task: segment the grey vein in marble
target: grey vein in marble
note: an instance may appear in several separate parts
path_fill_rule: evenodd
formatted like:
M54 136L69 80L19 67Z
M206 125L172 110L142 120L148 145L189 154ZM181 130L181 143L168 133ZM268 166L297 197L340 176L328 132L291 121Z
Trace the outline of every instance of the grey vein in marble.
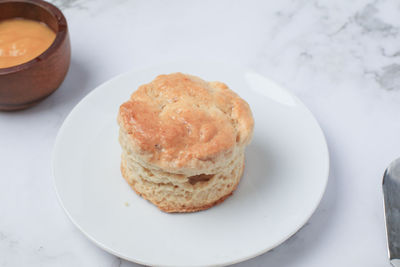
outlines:
M378 17L376 16L378 13L378 9L372 4L367 4L363 10L355 15L354 18L355 23L361 27L365 33L370 33L372 32L379 33L386 36L391 36L389 35L396 36L400 30L394 26L384 22Z
M51 3L55 5L59 8L63 10L70 9L84 9L88 8L84 5L85 1L79 0L50 0Z
M380 49L381 53L382 56L390 58L399 57L400 55L400 50L395 52L391 53L386 52L385 48L381 47Z
M393 90L400 90L400 65L398 64L392 64L383 68L383 73L379 76L377 81L378 81L381 86L385 89L390 91Z

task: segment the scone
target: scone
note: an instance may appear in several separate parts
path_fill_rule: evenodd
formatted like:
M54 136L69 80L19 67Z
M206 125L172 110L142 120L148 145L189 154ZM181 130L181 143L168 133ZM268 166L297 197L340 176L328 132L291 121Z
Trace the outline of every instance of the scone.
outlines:
M177 73L166 75L160 75L151 82L141 86L132 94L129 100L120 106L118 117L118 122L120 127L119 140L122 147L122 155L121 170L123 176L133 189L137 193L154 204L160 209L166 212L192 212L207 209L223 201L235 190L243 173L245 148L251 140L254 123L251 111L247 103L223 83L219 82L207 82L195 76Z

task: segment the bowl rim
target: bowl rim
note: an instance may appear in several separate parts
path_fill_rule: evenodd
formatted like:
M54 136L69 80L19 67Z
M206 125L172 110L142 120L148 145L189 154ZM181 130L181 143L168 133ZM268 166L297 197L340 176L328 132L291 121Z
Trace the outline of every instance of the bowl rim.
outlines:
M66 19L64 15L59 8L52 4L43 0L1 0L0 4L11 3L24 3L34 5L45 10L51 14L57 21L58 30L57 30L55 39L52 43L46 50L36 57L24 63L17 65L5 68L0 68L0 75L4 75L18 72L29 68L37 63L46 59L58 49L67 37L68 31L68 27Z

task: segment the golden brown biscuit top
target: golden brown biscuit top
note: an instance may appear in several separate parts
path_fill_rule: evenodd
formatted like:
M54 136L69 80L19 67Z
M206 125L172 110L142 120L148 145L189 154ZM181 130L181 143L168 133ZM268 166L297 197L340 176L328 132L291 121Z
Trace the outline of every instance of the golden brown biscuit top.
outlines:
M194 160L208 161L214 159L220 155L230 151L237 146L243 147L249 143L253 129L253 118L248 104L223 83L219 82L206 82L197 77L180 73L174 73L167 75L160 75L150 83L141 86L131 96L130 100L120 106L118 121L123 130L127 132L140 154L152 155L149 158L150 163L161 166L168 164L180 168Z

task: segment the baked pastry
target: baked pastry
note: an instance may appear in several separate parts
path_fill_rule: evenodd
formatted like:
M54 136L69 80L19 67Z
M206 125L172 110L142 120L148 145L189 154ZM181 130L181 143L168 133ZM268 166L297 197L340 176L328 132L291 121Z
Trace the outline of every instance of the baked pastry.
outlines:
M236 188L242 175L244 167L244 152L252 137L254 121L248 104L222 82L207 82L195 76L176 73L167 75L160 75L151 82L141 86L132 94L129 100L120 106L118 117L118 122L120 126L119 141L122 147L121 171L123 176L133 189L137 193L154 204L160 209L166 212L192 212L207 209L221 202L230 195Z

